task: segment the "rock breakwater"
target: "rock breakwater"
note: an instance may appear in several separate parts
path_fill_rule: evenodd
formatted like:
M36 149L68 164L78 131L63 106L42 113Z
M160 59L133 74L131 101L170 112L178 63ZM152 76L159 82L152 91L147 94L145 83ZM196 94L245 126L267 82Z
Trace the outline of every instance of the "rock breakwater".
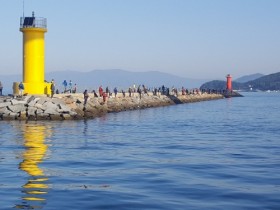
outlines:
M69 120L94 118L103 115L107 113L124 111L129 110L143 109L153 107L167 106L176 104L196 102L210 100L220 99L224 97L219 94L196 94L173 96L175 95L145 95L140 98L138 94L131 97L119 95L116 97L107 98L105 103L101 97L96 97L92 94L89 94L89 98L86 104L84 104L83 94L59 94L52 98L42 96L30 95L16 98L9 96L0 97L0 120Z

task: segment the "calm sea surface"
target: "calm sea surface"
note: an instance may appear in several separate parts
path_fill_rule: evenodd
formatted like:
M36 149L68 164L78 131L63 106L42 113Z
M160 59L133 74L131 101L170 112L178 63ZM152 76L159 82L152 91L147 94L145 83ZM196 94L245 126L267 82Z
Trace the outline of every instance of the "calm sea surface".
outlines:
M0 209L160 209L195 209L199 210L264 209L280 210L280 93L244 93L245 97L211 101L111 114L96 119L83 121L43 122L0 122Z

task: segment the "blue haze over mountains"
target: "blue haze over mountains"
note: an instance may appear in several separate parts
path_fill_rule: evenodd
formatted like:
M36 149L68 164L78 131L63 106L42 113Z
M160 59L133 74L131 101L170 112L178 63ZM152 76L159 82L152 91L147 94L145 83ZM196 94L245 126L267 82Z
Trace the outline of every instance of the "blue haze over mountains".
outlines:
M105 88L107 85L111 90L116 86L119 90L123 89L126 90L134 84L137 85L144 85L151 88L155 87L159 87L163 85L170 87L174 86L178 88L183 86L186 88L198 88L205 83L209 82L209 80L204 79L196 79L186 78L170 74L157 71L135 72L117 69L112 69L110 70L95 70L88 72L82 72L66 70L67 71L62 71L50 72L45 74L45 78L48 82L54 79L56 83L56 87L61 91L63 88L61 83L65 80L69 81L72 80L74 86L75 82L78 87L78 91L81 92L85 89L91 90L96 89L101 85ZM13 92L12 88L13 82L17 81L18 82L22 80L21 74L16 75L0 75L0 80L4 86L3 90L4 94L8 94ZM234 80L236 82L242 83L257 79L265 75L262 74L253 74L241 77ZM224 87L225 85L226 77L222 82Z
M232 83L232 87L234 90L245 91L280 91L280 72L275 73L266 75L258 74L244 76L233 81ZM218 90L225 89L226 87L226 82L221 80L215 80L204 83L201 87L200 85L200 89L214 89Z
M68 83L72 79L73 85L77 82L78 90L80 92L86 89L93 90L91 89L96 89L101 85L104 87L109 86L110 90L115 87L126 90L134 84L139 85L143 84L148 87L152 88L157 87L164 85L168 87L174 86L179 88L183 86L187 88L199 88L201 84L202 84L208 80L194 79L181 77L166 73L156 71L136 72L125 71L125 70L114 69L112 70L94 70L89 72L67 71L62 71L50 72L45 74L45 80L50 81L54 79L58 88L61 90L63 80L67 80ZM22 75L2 75L0 78L4 86L3 93L12 93L12 85L14 81L22 81Z
M243 76L233 81L240 83L243 83L257 79L263 76L265 76L264 74L256 73L257 74L247 75Z

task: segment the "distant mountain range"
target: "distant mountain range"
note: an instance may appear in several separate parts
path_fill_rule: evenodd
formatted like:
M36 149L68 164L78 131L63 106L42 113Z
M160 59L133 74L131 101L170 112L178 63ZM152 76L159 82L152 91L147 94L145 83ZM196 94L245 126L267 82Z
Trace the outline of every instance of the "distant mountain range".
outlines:
M62 90L62 83L65 79L68 83L71 80L74 86L75 82L78 87L78 91L82 91L85 89L90 89L88 90L97 89L101 85L104 87L108 86L112 89L115 87L126 90L129 87L133 85L141 85L143 84L148 87L158 87L164 85L168 87L176 86L175 87L198 88L202 84L206 82L207 80L194 79L181 77L166 73L156 71L138 72L134 72L117 69L111 70L94 70L89 72L67 71L59 71L46 73L45 78L48 81L55 80L58 89ZM3 92L6 94L8 93L12 93L12 86L14 81L21 81L22 79L21 75L4 75L0 76L0 80L4 86Z
M234 90L251 91L265 91L272 90L272 91L276 90L280 90L280 72L277 73L261 76L261 74L247 75L249 76L242 77L232 82L232 86ZM226 81L216 80L212 80L214 81L207 82L203 84L200 88L203 89L218 89L218 90L227 88L226 87ZM243 82L236 82L238 81L245 81ZM252 78L254 79L250 80L248 80Z
M257 79L263 76L266 76L264 75L259 73L255 73L257 74L247 75L243 76L234 80L234 82L243 83Z
M144 85L151 88L164 85L168 87L174 86L179 88L183 86L186 88L193 88L216 89L225 89L226 85L226 81L218 80L207 82L207 80L194 79L181 77L166 73L156 71L138 72L134 72L117 69L110 70L94 70L89 72L67 71L59 71L46 73L45 78L48 81L55 80L57 88L63 90L62 83L65 79L68 83L72 79L73 86L76 83L80 92L86 89L90 90L97 89L101 84L104 88L108 85L111 90L116 86L119 90L124 89L124 90L133 85ZM258 90L280 90L280 72L268 75L257 74L247 75L234 80L232 84L234 90L251 90L249 89ZM22 75L0 75L0 80L4 86L3 92L6 94L13 92L12 87L14 81L18 82L22 80Z

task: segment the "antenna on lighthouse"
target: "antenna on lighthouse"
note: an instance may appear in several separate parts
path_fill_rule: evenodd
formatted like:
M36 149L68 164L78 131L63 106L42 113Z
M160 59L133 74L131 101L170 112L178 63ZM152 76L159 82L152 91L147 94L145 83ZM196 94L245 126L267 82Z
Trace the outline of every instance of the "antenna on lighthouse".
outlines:
M24 5L24 0L23 1L23 16L24 18L24 13L25 7L24 9L25 3Z

